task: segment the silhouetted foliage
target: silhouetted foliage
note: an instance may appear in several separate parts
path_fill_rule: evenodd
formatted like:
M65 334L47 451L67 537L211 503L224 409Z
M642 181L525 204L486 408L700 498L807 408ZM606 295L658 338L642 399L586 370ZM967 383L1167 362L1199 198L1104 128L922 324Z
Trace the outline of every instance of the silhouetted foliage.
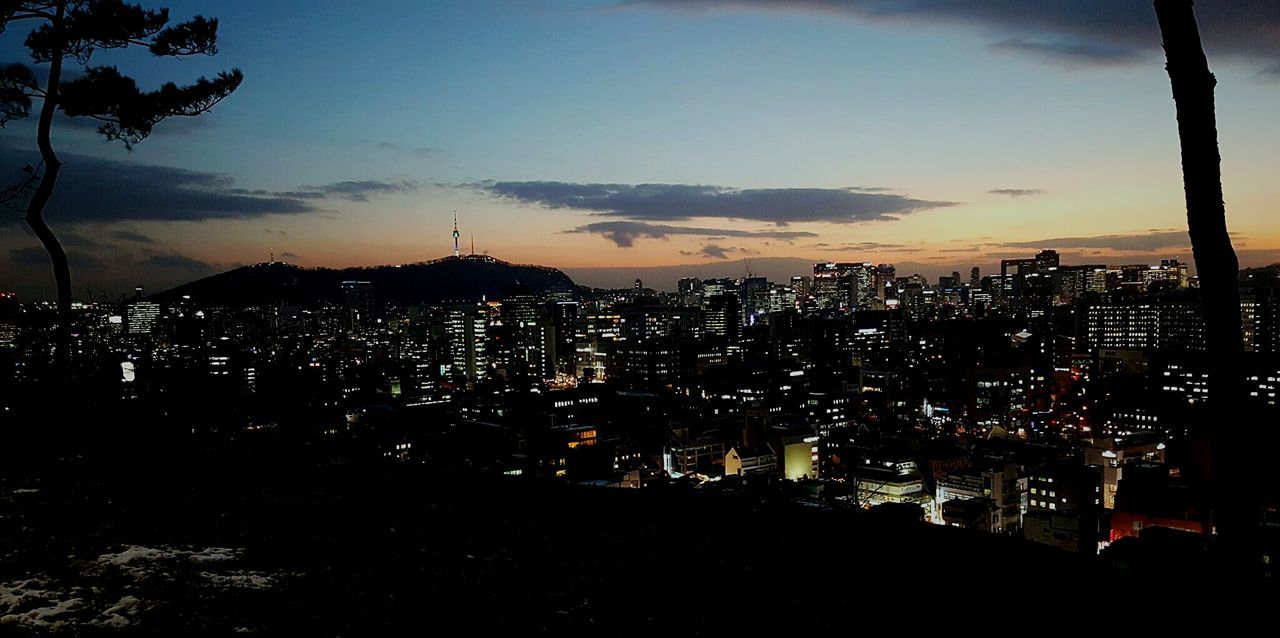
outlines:
M24 1L0 0L0 34L17 24L30 21L34 26L23 41L34 62L47 68L37 70L22 64L11 64L0 70L0 128L10 121L30 116L34 100L41 100L36 142L42 158L39 166L26 168L27 177L0 193L0 201L23 212L26 221L50 255L58 291L59 322L54 350L59 361L66 361L69 338L71 291L70 270L63 247L44 219L43 213L54 190L61 165L49 137L57 110L70 117L88 117L101 123L97 131L109 140L119 140L129 147L147 138L157 123L172 116L197 116L208 111L238 87L244 76L236 69L181 87L171 82L154 91L142 91L134 80L113 66L89 66L95 51L140 46L159 58L216 54L218 20L201 16L171 25L167 8L150 10L118 0L66 0ZM66 81L62 73L67 62L85 67L83 75Z

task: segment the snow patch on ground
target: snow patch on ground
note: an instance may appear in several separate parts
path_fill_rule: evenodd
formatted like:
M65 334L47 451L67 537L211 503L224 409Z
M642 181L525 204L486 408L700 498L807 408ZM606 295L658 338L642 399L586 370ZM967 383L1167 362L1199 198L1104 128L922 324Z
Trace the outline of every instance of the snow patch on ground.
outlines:
M201 571L200 575L216 587L225 588L266 590L276 587L277 580L271 576L259 571L238 570L221 574Z
M102 565L128 566L140 563L151 563L169 561L188 561L198 563L208 563L227 562L242 559L244 550L236 548L212 547L196 550L162 547L155 548L133 545L119 552L102 554L97 558L97 562Z
M77 561L69 557L81 573L70 580L79 586L73 586L43 573L30 575L18 580L0 581L0 635L6 634L5 627L24 627L30 630L49 631L65 630L75 632L80 628L121 629L145 622L145 613L156 604L146 600L150 582L157 580L201 583L213 592L267 591L279 586L278 578L262 571L235 568L245 555L243 548L209 547L201 548L130 545L116 552L104 553L91 560ZM127 575L122 592L118 587L109 598L98 583L118 582L109 578L113 572Z
M85 604L77 587L65 592L53 587L46 578L37 577L22 580L0 583L0 626L11 625L25 626L34 628L57 629L66 625L73 615L81 611Z

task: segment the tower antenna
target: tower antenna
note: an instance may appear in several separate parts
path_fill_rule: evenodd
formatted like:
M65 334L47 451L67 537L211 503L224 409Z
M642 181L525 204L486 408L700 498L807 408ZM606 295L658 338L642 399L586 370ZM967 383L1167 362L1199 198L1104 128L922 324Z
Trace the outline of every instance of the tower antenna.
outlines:
M474 236L473 232L470 236L470 240L471 246L470 253L473 257L475 255Z
M457 212L454 208L454 226L452 235L454 240L454 258L460 257L459 239L460 235L458 228L457 217Z

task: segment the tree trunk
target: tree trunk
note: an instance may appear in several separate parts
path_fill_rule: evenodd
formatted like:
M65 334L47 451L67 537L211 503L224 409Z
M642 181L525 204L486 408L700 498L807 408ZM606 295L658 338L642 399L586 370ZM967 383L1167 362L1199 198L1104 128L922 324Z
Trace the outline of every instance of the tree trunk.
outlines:
M1216 79L1209 69L1200 39L1192 0L1155 0L1154 4L1163 39L1181 143L1183 172L1189 234L1199 278L1208 361L1210 421L1201 436L1194 437L1208 444L1208 465L1195 472L1212 483L1216 523L1225 540L1242 541L1251 533L1250 506L1252 460L1247 452L1252 432L1243 383L1243 344L1239 284L1239 264L1226 227L1214 102Z
M25 213L25 221L38 238L50 256L57 288L57 311L55 333L55 363L58 369L64 371L69 360L71 316L71 280L68 258L61 244L44 219L43 215L56 184L61 164L52 147L50 133L56 110L63 62L61 51L57 51L51 61L45 93L37 128L37 141L43 162L43 173ZM60 30L64 6L59 5L53 26L55 30Z
M1206 332L1206 345L1209 352L1229 355L1243 351L1239 288L1239 265L1226 226L1214 105L1215 77L1209 70L1199 37L1192 0L1156 0L1155 5L1163 37L1182 147L1182 161L1189 233L1200 282Z

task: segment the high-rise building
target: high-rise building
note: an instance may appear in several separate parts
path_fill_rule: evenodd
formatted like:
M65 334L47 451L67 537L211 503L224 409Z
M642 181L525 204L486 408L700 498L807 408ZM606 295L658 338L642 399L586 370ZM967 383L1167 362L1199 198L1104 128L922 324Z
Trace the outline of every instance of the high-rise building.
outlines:
M0 292L0 350L17 347L18 331L18 322L20 309L15 292Z
M793 292L797 300L802 303L808 300L813 295L813 279L809 276L793 276L790 281Z
M127 333L131 335L149 335L154 331L161 312L161 305L152 301L138 300L127 305L126 320Z
M502 322L508 341L509 355L513 361L518 361L527 368L530 374L543 379L554 378L556 370L556 335L554 323L547 314L545 306L536 296L529 294L516 294L508 297L502 304Z
M358 333L370 328L376 323L377 315L377 307L374 288L372 282L348 280L340 283L342 293L345 324L347 330Z
M880 264L875 267L872 278L872 286L873 290L869 304L865 303L861 307L875 309L885 309L889 300L898 298L895 282L896 278L896 268L891 264Z
M740 287L742 314L741 320L744 325L753 325L759 322L762 316L769 311L769 281L763 277L748 277L743 280Z
M1035 264L1038 272L1044 273L1060 266L1060 256L1055 250L1047 249L1039 252L1035 258Z
M737 296L739 289L739 284L737 280L725 278L703 280L701 302L704 308L709 307L712 299L721 294L731 294Z
M622 338L622 316L616 312L590 311L577 316L574 339L574 347L576 352L575 371L577 376L587 382L605 381L607 374L610 345Z
M1154 297L1142 295L1127 295L1120 297L1100 300L1091 304L1086 311L1086 339L1091 349L1121 349L1138 350L1149 349L1182 351L1203 349L1203 322L1198 301L1180 296L1166 297Z
M870 263L839 263L827 262L815 264L813 272L814 290L814 297L820 309L851 311L870 286Z
M739 316L739 303L736 295L728 294L720 294L708 299L709 306L704 313L704 335L719 337L730 342L736 342L739 334L740 325Z
M702 281L696 278L681 278L678 283L678 290L681 305L688 307L695 307L701 305L703 292L703 285Z
M767 310L770 314L795 310L797 306L798 300L794 287L788 285L778 284L773 284L769 286L768 299L768 306Z
M577 322L580 310L579 302L570 300L557 300L551 306L551 319L555 327L555 337L556 367L558 373L572 377L576 375L576 334Z
M487 377L488 361L486 350L489 323L487 309L479 304L460 304L446 308L445 333L449 355L448 369L445 374L456 381L465 382L470 388Z

